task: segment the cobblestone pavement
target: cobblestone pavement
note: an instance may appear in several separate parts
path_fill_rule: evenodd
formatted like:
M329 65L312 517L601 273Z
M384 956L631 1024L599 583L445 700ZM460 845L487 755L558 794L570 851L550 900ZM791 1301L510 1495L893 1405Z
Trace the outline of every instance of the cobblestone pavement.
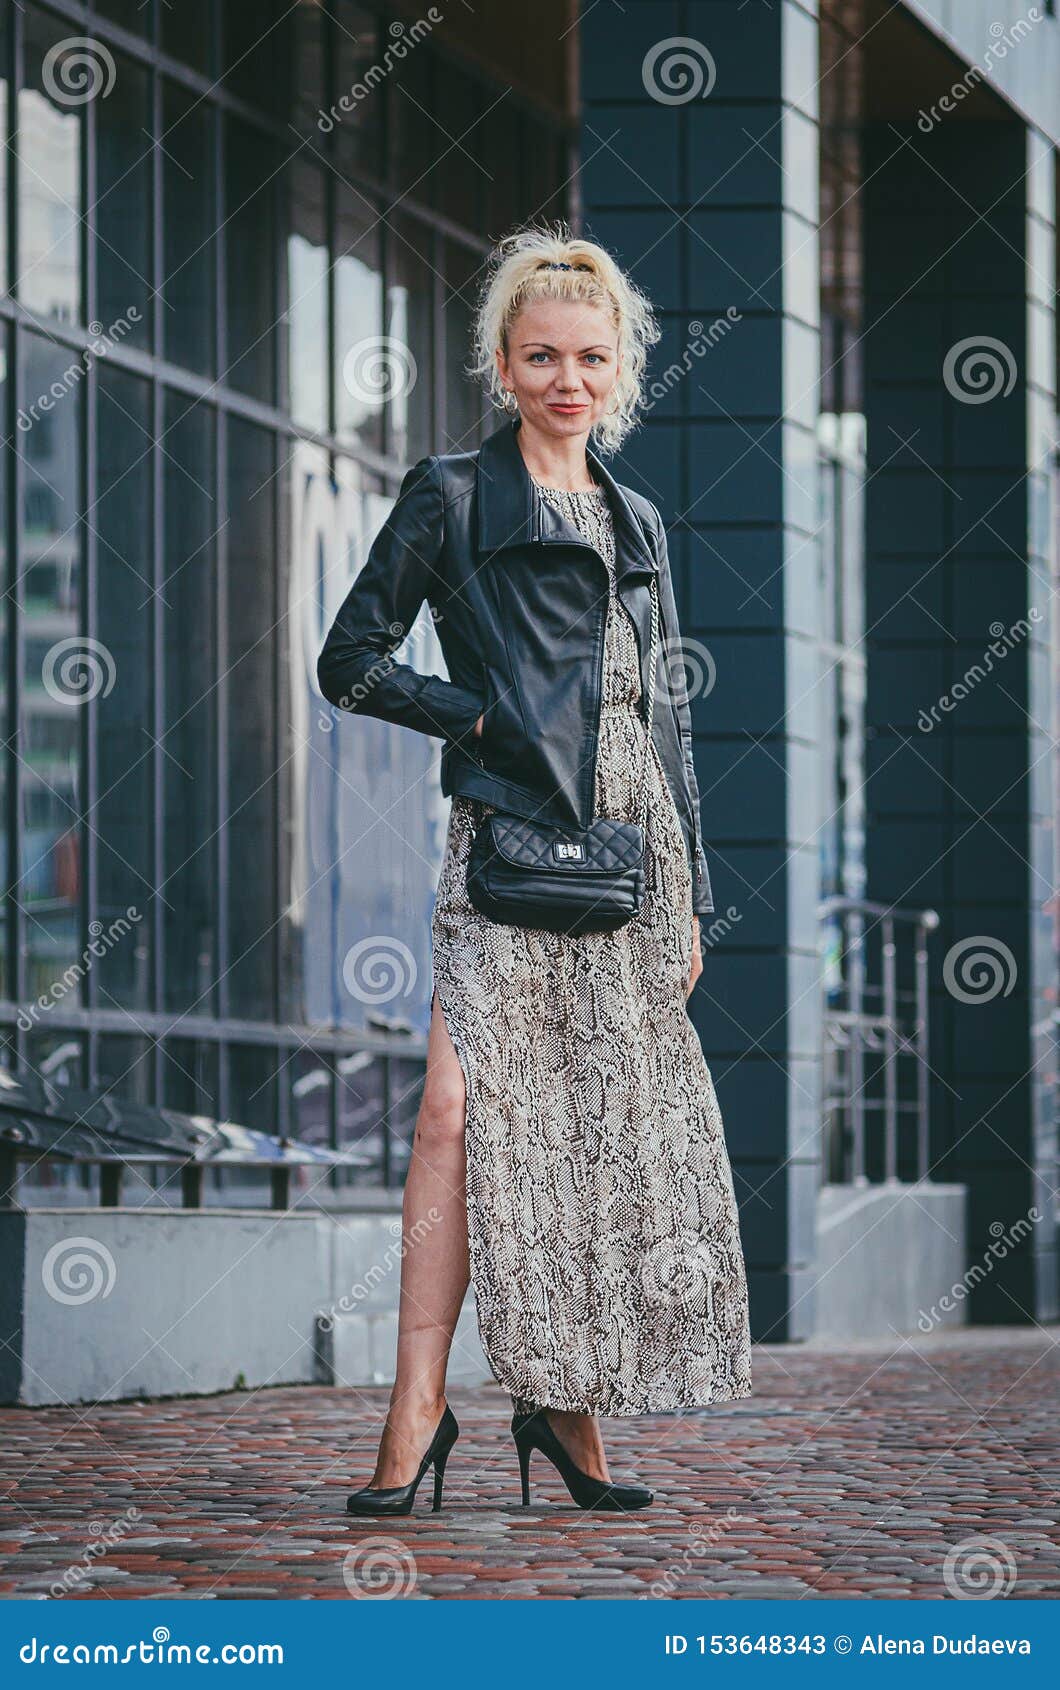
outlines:
M443 1513L433 1516L425 1479L413 1517L385 1523L345 1516L345 1494L370 1476L388 1389L279 1388L208 1398L70 1409L0 1410L3 1471L0 1511L0 1590L5 1596L326 1598L399 1594L410 1598L887 1597L1005 1594L1031 1598L1060 1595L1058 1332L968 1333L837 1353L799 1346L756 1351L754 1397L729 1406L605 1424L612 1474L644 1480L656 1490L655 1506L636 1516L584 1514L573 1507L555 1471L536 1453L531 1470L532 1507L521 1509L508 1399L494 1385L450 1393L462 1432L449 1464Z

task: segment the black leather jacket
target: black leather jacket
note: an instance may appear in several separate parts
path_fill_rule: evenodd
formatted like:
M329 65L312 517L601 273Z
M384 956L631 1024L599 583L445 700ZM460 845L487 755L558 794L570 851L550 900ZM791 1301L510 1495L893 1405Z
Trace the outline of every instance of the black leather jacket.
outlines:
M537 491L517 445L518 421L506 421L474 452L426 456L408 471L393 507L335 620L318 659L317 674L322 695L337 707L377 717L444 739L440 778L444 795L463 794L523 816L584 829L592 819L608 579L602 557ZM592 473L608 494L615 528L617 591L638 632L643 694L647 698L651 616L649 582L658 579L661 619L653 736L681 821L693 879L693 913L706 916L714 907L701 844L699 806L687 700L673 696L681 665L665 666L680 636L662 521L654 504L614 480L593 450L588 451ZM391 659L427 600L451 679L428 676ZM480 739L472 732L480 713L484 718Z

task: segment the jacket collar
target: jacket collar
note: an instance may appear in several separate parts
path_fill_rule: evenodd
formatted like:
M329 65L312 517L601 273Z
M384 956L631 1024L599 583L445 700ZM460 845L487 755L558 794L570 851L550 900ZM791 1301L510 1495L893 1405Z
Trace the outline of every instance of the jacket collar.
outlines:
M484 555L510 547L538 543L585 543L583 537L540 495L526 466L516 438L520 419L506 419L500 428L486 438L479 449L476 477L478 548ZM656 573L657 563L641 522L620 485L613 478L591 446L586 455L593 477L607 492L615 526L616 550L616 574L620 577L632 571Z

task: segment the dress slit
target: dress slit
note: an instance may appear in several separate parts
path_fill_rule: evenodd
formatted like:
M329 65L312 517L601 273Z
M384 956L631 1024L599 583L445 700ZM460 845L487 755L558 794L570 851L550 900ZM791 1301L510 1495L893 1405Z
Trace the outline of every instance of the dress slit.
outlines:
M683 831L655 746L648 748L648 827L652 872L641 913L614 933L572 937L493 923L470 905L465 881L474 821L491 807L458 794L453 800L432 923L433 985L465 1078L469 1259L480 1337L491 1370L519 1412L539 1407L616 1416L663 1412L744 1396L751 1390L746 1281L731 1172L713 1083L684 999L691 957L692 884ZM605 557L610 577L594 813L635 820L645 748L636 634L615 590L613 529L606 493L563 494L541 489Z

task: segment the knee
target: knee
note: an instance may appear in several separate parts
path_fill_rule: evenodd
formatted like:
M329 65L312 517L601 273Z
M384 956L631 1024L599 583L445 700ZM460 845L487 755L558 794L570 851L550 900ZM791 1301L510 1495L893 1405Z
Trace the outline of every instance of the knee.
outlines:
M462 1077L447 1076L428 1077L417 1117L416 1137L423 1144L433 1144L441 1146L462 1140L465 1128L465 1090Z

